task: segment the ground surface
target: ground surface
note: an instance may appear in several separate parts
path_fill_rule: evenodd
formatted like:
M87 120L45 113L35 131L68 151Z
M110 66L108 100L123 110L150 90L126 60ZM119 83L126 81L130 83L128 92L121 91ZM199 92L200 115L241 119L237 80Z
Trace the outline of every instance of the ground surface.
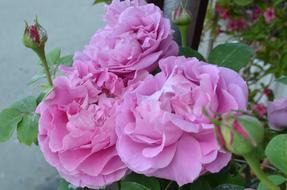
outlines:
M58 47L62 48L64 54L71 54L77 50L81 50L95 31L103 25L102 19L103 9L103 5L91 7L92 0L0 0L0 96L0 110L11 104L14 100L18 100L27 95L37 94L37 89L32 87L27 87L27 82L40 68L36 63L37 59L32 52L24 47L21 42L21 38L24 27L24 18L28 21L32 21L34 16L37 15L41 23L48 30L49 38L47 49ZM38 148L34 146L29 148L19 144L14 136L12 140L6 143L0 144L0 190L38 190L42 189L42 184L54 177L56 173L44 160Z

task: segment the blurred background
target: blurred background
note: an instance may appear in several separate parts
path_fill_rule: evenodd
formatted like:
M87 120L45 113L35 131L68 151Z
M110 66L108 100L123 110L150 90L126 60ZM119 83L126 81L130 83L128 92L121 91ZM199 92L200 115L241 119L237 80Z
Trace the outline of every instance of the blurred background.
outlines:
M35 87L26 85L36 72L40 70L40 66L36 64L37 62L37 57L31 50L24 47L21 41L24 29L24 19L31 23L37 15L41 24L47 29L49 37L47 45L47 51L57 47L62 48L63 55L73 54L76 50L81 50L96 30L104 25L102 18L104 10L104 5L102 4L96 6L92 6L93 1L65 0L28 0L0 0L0 69L1 73L0 78L0 111L8 106L13 102L29 95L37 94L37 90ZM14 136L13 139L5 143L0 143L0 190L7 190L40 190L45 189L52 190L45 186L48 182L53 181L56 174L55 170L47 164L40 152L39 148L34 145L30 148L19 143Z

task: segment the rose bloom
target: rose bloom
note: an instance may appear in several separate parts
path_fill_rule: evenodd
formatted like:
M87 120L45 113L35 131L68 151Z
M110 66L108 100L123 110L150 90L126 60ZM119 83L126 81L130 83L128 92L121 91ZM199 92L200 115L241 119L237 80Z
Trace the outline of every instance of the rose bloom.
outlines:
M287 113L287 98L283 98L283 99L276 100L273 102L269 102L267 109L268 115L268 120L270 125L272 129L276 130L280 130L287 129L287 117L286 119Z
M59 77L54 80L54 89L42 103L38 106L37 111L40 115L39 126L39 144L44 156L48 163L56 168L62 177L75 186L94 188L98 188L114 182L120 179L126 174L127 170L126 166L120 159L117 153L115 146L117 138L115 131L115 110L117 106L119 98L123 91L123 82L116 75L103 70L99 70L93 67L93 65L80 63L78 61L73 68L64 70L67 76L63 76Z
M220 150L213 133L213 126L203 112L203 108L212 116L214 112L221 113L225 113L230 111L239 109L246 110L248 92L246 84L240 76L235 72L226 68L222 68L199 61L195 58L174 57L170 57L160 61L160 67L162 71L155 76L149 75L137 88L126 93L123 103L118 107L116 123L116 132L118 136L117 147L118 153L124 163L133 171L147 175L176 181L180 186L192 182L202 174L208 172L217 172L227 165L230 159L230 154Z
M105 28L97 32L92 38L90 42L83 51L76 54L75 59L86 59L86 61L91 62L99 68L106 68L110 71L124 77L129 76L135 72L135 71L144 70L152 71L157 67L159 59L172 55L177 55L178 51L178 47L175 41L172 40L172 32L169 20L163 17L162 11L158 7L153 4L147 4L143 1L135 0L128 0L124 1L114 0L111 5L107 6L105 18L108 24Z

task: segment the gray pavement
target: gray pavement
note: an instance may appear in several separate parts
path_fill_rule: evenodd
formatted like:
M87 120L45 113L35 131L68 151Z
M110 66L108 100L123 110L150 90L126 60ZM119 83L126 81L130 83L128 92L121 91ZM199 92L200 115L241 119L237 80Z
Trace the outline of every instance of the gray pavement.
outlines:
M48 50L57 47L61 47L64 54L72 54L74 51L82 49L94 32L103 25L102 16L104 9L104 5L91 6L93 0L0 0L0 96L0 111L11 103L28 95L37 94L37 88L27 86L28 80L41 68L36 64L37 58L33 53L22 45L21 38L24 27L24 19L31 22L36 14L41 24L47 29L49 36L47 47ZM56 175L56 171L47 164L43 158L38 147L34 146L30 148L23 145L19 144L14 136L9 142L0 144L0 190L39 190L41 186Z

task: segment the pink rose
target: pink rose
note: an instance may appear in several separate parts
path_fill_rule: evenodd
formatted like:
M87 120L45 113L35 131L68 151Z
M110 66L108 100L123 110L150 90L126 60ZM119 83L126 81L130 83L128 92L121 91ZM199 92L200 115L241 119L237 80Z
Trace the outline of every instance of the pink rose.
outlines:
M74 67L65 70L67 76L62 76L55 79L54 84L54 89L44 101L38 106L37 111L40 115L39 126L39 136L38 138L40 147L48 163L55 167L61 175L69 182L76 186L94 188L98 188L114 182L120 179L126 174L127 170L126 166L120 159L117 153L115 146L117 138L115 131L115 110L118 105L118 100L123 90L123 82L116 75L103 70L97 70L88 64L84 64L76 63Z
M118 107L116 123L116 132L118 136L117 147L119 155L124 163L133 171L150 176L154 176L171 180L175 180L180 186L192 182L202 174L206 172L217 172L227 165L230 159L230 154L223 152L217 144L213 132L213 126L205 116L203 112L203 107L211 114L215 112L224 113L234 110L246 108L248 92L246 84L240 76L235 72L229 69L219 67L201 62L194 58L174 57L170 57L160 61L161 72L155 76L150 75L135 89L130 91L125 95L124 102Z
M276 16L274 8L270 7L266 9L264 13L264 16L266 23L270 23L272 21L276 18Z
M110 71L124 77L135 72L135 71L144 70L152 71L157 67L159 59L172 55L176 55L178 52L178 47L175 41L172 40L172 32L169 20L163 17L162 11L153 4L147 4L143 1L129 0L123 1L115 0L107 8L105 19L106 18L108 25L103 29L97 32L92 38L90 42L86 47L83 52L76 54L75 59L83 59L94 64L99 68L106 68Z

